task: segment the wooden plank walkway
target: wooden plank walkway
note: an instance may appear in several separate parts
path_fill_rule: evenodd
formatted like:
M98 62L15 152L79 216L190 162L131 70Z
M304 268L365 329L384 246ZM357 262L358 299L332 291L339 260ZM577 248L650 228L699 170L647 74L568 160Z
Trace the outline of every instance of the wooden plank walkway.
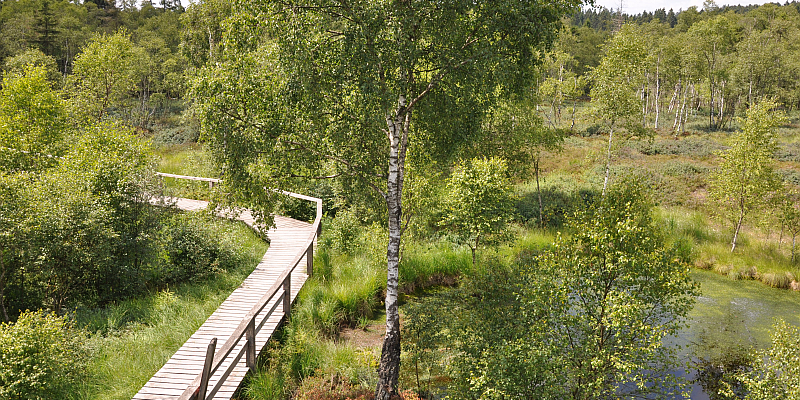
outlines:
M261 261L252 273L223 303L132 399L137 400L178 399L203 371L207 347L213 338L217 338L220 344L217 349L230 337L269 288L273 287L299 254L307 250L305 245L314 229L312 224L280 216L275 216L275 226L268 231L270 246ZM263 328L255 336L256 354L260 353L283 317L283 296L273 296L255 320L256 326L263 323ZM241 357L230 375L225 380L217 393L208 392L207 399L231 399L248 370L246 357ZM306 256L304 255L291 275L291 301L293 302L308 277L306 273ZM196 211L207 207L209 202L178 198L166 198L167 202L183 210ZM222 374L235 360L231 358L224 361L214 374L210 377L208 387L213 388ZM236 218L256 229L254 218L248 210L239 212ZM243 337L234 347L233 354L238 354L247 341Z

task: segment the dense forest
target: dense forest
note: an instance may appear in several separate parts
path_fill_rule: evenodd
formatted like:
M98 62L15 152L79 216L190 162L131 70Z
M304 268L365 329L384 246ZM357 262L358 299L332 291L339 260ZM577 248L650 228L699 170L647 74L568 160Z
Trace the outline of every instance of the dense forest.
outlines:
M130 398L258 262L267 244L259 234L208 213L185 214L155 200L164 195L204 198L219 206L251 207L268 225L270 212L307 220L313 211L271 194L265 187L286 189L323 198L326 214L315 260L317 270L301 294L292 314L239 393L241 399L458 398L688 398L694 387L713 399L770 399L800 394L797 315L785 305L800 306L797 239L800 223L800 3L693 7L628 15L577 1L452 3L205 0L193 3L115 0L3 0L0 11L0 399ZM776 295L785 309L764 312L786 320L765 323L742 310L709 308L729 277L731 290L749 290L758 302ZM223 178L215 188L157 178L155 171Z

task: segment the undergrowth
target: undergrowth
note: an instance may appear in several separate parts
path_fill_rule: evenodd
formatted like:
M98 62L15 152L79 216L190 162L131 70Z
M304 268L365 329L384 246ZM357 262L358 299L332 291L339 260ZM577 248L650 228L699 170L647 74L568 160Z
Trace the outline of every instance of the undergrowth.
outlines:
M315 255L314 274L305 284L293 309L291 320L277 335L271 349L262 354L257 372L250 376L243 392L248 398L256 400L301 399L372 399L377 382L376 372L380 348L360 348L340 338L341 329L362 328L372 322L382 323L386 282L385 239L387 235L384 229L376 225L366 226L327 220ZM443 242L425 243L405 242L400 269L400 286L403 293L413 293L433 286L454 285L459 277L472 271L471 255L468 251ZM413 392L404 392L404 399L418 399ZM344 220L349 218L343 212Z
M208 221L204 229L207 239L221 244L221 248L243 249L236 262L191 281L153 289L150 294L119 302L100 309L76 309L73 313L77 325L92 334L88 344L94 354L87 367L89 378L83 382L78 398L91 399L130 399L227 297L252 271L266 251L266 245L247 227L242 224L223 221ZM198 216L187 216L184 218L201 218Z

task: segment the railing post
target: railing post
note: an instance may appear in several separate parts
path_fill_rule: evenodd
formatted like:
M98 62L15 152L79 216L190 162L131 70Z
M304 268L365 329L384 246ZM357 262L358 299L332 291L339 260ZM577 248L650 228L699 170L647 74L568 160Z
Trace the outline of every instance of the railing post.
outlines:
M206 400L206 395L208 384L210 378L210 374L213 362L217 338L213 338L209 344L207 350L204 366L202 373L197 400Z
M255 331L255 316L250 320L246 330L246 363L251 372L255 370L256 362L256 354Z
M309 245L306 253L307 265L307 274L309 277L312 276L313 272L313 263L314 253L313 248L314 250L314 245L313 240Z
M288 322L290 316L291 310L291 272L286 277L283 283L284 294L283 299L283 306L284 312Z

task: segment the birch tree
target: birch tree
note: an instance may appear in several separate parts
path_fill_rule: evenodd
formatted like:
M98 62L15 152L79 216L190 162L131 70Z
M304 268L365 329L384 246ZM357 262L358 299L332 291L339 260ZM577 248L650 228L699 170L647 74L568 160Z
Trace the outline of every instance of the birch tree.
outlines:
M730 149L720 154L721 160L719 167L712 173L710 193L720 207L722 215L731 222L733 230L731 245L731 253L735 250L737 242L745 217L765 206L770 194L780 188L780 179L774 170L774 154L777 144L775 138L776 128L785 121L785 117L772 110L777 106L773 101L763 101L747 110L747 117L738 121L743 129L735 135Z
M641 121L641 112L641 106L639 97L637 93L644 79L645 60L647 56L644 41L637 27L628 23L610 40L605 49L606 53L599 66L591 72L594 82L591 92L593 111L594 115L606 125L609 133L603 193L604 194L608 185L611 157L612 142L614 131L620 124Z
M3 86L0 92L0 171L34 171L52 165L56 159L47 155L61 155L64 151L63 139L69 132L67 107L59 92L52 89L47 79L47 71L44 67L26 66L22 72L7 72L2 81Z
M398 304L399 252L404 229L402 199L408 152L428 153L436 160L450 159L459 145L472 140L484 113L498 98L527 86L544 47L553 40L560 17L581 3L577 0L512 2L502 0L479 2L459 0L440 2L390 1L263 0L238 4L237 13L225 26L221 58L197 74L193 88L203 132L225 174L226 183L236 189L235 200L257 205L265 212L272 201L263 187L286 187L293 178L339 178L363 186L369 186L385 200L388 231L387 255L386 328L375 398L385 400L396 394L400 360L400 338Z
M782 233L784 229L791 235L791 262L797 262L796 245L796 240L798 235L800 235L800 201L800 193L795 189L789 188L787 184L784 184L783 192L781 197L778 211L780 212L779 220L782 226Z
M726 88L729 72L729 56L734 50L734 45L738 37L738 32L733 22L725 16L720 15L713 18L695 23L688 31L693 51L704 61L702 66L706 81L709 119L709 129L716 130L721 128L730 118L731 102L726 103L726 97L729 97L730 88Z
M524 100L512 101L502 104L494 114L490 124L488 136L494 138L494 147L498 149L493 152L505 158L512 173L522 164L528 168L532 167L536 183L536 187L539 206L539 215L538 220L540 228L544 227L544 213L543 202L540 187L541 163L547 154L561 152L566 133L563 129L553 129L545 126L540 116L532 111L535 106L533 100Z
M136 86L135 68L137 63L135 47L126 32L122 31L113 35L104 35L98 36L91 40L74 62L74 74L70 76L70 85L72 89L73 102L76 106L76 110L88 121L98 121L104 118L111 107L122 107L125 101Z
M505 160L496 158L476 158L469 161L460 162L447 182L447 195L444 219L439 223L452 229L456 241L467 245L471 250L473 267L476 262L476 253L479 247L497 244L508 238L505 227L512 220L514 207L507 167Z

